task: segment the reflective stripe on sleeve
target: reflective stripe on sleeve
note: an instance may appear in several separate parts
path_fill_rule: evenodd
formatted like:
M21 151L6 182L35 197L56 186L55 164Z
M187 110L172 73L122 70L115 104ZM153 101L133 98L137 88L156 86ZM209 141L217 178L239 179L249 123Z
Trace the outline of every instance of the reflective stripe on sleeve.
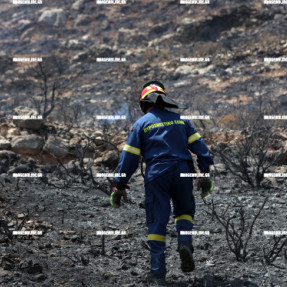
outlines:
M201 137L199 133L196 133L194 134L189 137L188 138L188 144L191 144L192 143Z
M176 224L178 220L187 220L191 222L193 225L194 222L192 216L188 215L181 215L175 218L175 222Z
M156 241L165 242L166 240L165 241L166 237L165 236L157 234L149 234L147 238L147 240L152 240Z
M131 146L126 144L123 149L124 150L126 151L134 154L140 156L141 152L140 149L136 148L137 147L133 147Z

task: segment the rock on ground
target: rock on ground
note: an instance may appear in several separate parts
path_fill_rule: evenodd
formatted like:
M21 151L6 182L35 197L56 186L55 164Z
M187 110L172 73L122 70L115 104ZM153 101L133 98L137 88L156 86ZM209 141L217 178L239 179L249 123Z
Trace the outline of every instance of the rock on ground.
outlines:
M61 138L54 136L50 136L45 144L43 148L43 150L48 152L53 155L57 157L63 157L69 155L70 153L68 146L68 144Z
M14 138L12 142L12 150L17 153L23 154L27 154L34 155L39 153L44 145L44 141L42 137L35 135L29 135L25 136L19 136Z
M42 119L14 119L13 122L17 127L22 128L34 130L38 130L44 126L44 120ZM33 109L26 107L19 106L14 109L14 116L34 117L37 117L38 115L37 111Z
M51 26L56 26L56 27L65 25L66 21L66 17L65 13L63 9L57 9L56 8L49 10L45 10L40 16L38 20L39 23L42 23Z

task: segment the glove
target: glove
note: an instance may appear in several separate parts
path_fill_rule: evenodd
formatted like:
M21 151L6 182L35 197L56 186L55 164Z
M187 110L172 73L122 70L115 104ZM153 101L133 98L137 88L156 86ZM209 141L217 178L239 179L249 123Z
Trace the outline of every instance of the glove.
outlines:
M212 192L214 185L213 186L213 181L208 177L201 177L203 178L199 178L197 184L197 192L200 188L201 190L201 198L205 198L207 196Z
M118 187L115 187L110 197L110 202L112 207L117 208L119 208L120 207L121 197L123 197L125 202L129 202L128 199L127 194L125 190L126 189L120 190L116 188Z

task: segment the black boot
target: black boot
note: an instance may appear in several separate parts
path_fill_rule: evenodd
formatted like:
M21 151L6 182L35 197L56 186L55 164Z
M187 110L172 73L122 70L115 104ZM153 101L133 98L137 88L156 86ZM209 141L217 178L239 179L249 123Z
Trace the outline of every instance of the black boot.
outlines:
M194 250L192 246L187 242L182 242L179 246L179 250L181 261L181 268L183 272L190 272L194 270L195 268L195 263L193 258L193 254Z

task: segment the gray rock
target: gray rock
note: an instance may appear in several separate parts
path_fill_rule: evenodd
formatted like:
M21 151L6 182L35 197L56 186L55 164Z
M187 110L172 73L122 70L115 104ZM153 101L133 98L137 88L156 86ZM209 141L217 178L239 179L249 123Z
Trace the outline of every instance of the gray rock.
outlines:
M5 270L1 267L0 270L0 276L3 277L9 275L9 271Z
M64 26L66 22L66 17L65 13L63 9L54 8L50 10L45 10L40 16L38 20L39 23L46 24L46 25L59 27L60 26Z
M19 106L14 109L14 116L20 116L29 118L34 117L36 118L34 119L14 119L13 122L16 126L20 128L24 128L34 130L38 130L44 126L44 120L42 119L38 119L38 114L36 110L27 107Z
M175 70L175 74L184 75L188 75L193 73L194 69L193 67L186 65L182 65L184 66L180 66Z
M44 141L42 137L35 135L29 135L27 136L19 136L14 138L11 144L12 146L12 150L17 153L23 154L27 154L34 155L39 153L44 145Z
M85 0L79 0L74 3L73 4L71 8L74 10L78 10L81 9L82 5L83 7L84 1Z
M11 148L11 143L7 140L4 138L0 136L0 150L6 150Z
M118 161L118 155L116 151L110 151L106 152L102 158L102 163L105 165L109 166L116 165Z
M76 18L75 23L76 28L78 26L85 26L90 24L93 19L91 16L87 15L80 15Z
M69 155L70 153L68 146L68 145L62 138L54 136L50 136L45 144L43 148L43 150L48 152L53 155L57 157L63 157Z

